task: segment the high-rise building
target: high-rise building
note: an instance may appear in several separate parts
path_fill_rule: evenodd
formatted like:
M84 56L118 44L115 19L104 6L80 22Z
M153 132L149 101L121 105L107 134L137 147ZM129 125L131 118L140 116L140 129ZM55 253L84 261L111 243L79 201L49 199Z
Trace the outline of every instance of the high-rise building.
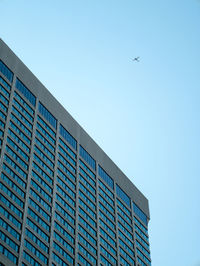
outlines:
M60 265L127 265L151 265L148 231L149 212L148 201L143 195L71 116L9 48L4 42L0 39L0 265L36 265L47 265L51 266Z

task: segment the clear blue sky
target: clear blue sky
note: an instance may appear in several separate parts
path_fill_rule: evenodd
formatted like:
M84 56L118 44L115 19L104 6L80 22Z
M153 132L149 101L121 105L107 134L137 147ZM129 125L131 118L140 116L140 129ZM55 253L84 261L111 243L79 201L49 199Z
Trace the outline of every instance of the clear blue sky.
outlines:
M143 193L149 199L151 218L149 228L152 262L152 266L200 266L200 96L200 1L196 0L123 0L70 0L27 0L0 0L0 36L73 116ZM140 56L140 63L132 62L130 57Z

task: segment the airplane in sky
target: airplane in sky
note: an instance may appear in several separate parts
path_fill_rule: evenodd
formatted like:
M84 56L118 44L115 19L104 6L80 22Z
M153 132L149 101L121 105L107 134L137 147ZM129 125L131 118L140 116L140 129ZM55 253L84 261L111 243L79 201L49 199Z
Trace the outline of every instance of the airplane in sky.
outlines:
M132 61L136 61L139 62L139 58L141 57L136 57L132 59Z

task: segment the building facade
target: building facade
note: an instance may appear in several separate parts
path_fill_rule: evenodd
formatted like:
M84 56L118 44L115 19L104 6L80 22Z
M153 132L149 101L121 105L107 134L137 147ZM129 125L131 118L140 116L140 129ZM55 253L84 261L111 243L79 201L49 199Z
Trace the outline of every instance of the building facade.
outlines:
M90 137L10 49L4 42L0 39L0 265L37 265L47 265L51 266L60 265L138 265L151 265L148 231L149 212L148 201L143 195Z

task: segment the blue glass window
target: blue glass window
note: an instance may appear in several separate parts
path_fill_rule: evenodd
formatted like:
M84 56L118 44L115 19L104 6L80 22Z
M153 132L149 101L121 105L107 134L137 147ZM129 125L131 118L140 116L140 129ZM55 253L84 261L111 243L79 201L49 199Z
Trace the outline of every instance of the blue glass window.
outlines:
M5 128L5 123L3 123L0 119L0 126L3 128Z
M47 253L48 253L49 249L40 239L33 234L30 230L26 229L26 235L34 242L43 250Z
M127 236L132 240L133 240L133 236L132 235L120 222L118 222L118 226L126 235Z
M84 248L79 244L78 245L78 249L83 253L81 254L85 254L83 255L88 258L92 263L94 265L98 264L97 263L97 260Z
M7 92L6 88L5 90L4 88L0 83L0 89L5 95L5 97L6 95L8 99L10 96L11 95Z
M13 149L10 149L7 145L6 147L6 151L11 155L13 159L17 162L27 170L28 170L28 166L16 153L11 150Z
M147 234L148 234L148 232L147 228L143 226L143 225L135 216L134 219L138 226Z
M132 248L134 248L133 244L123 233L119 230L118 229L118 233L121 238L127 243L128 243L128 245Z
M70 188L72 188L74 191L76 188L76 187L66 175L64 175L62 171L61 172L59 168L58 171L59 176L63 178L63 180L64 180L69 184ZM73 180L75 183L75 179L73 176Z
M64 201L62 197L60 197L56 192L56 198L69 212L73 215L75 215L75 210L70 206L72 205L70 205L65 201ZM66 217L68 214L65 214L65 212L63 210L59 209ZM71 220L74 221L74 219Z
M36 98L28 88L17 78L16 83L15 85L17 89L21 92L30 103L34 106L36 105Z
M131 262L132 265L134 265L134 261L131 256L130 256L120 247L119 246L119 250L122 255L130 262Z
M47 202L45 201L31 188L30 190L30 194L34 196L37 201L41 203L40 204L46 208L49 212L51 212L51 208L49 204L45 203ZM50 202L52 201L51 197L42 189L34 182L32 182L33 180L31 179L31 185L33 185L37 190L40 194L42 196L47 200Z
M0 243L0 253L2 253L4 255L11 261L16 265L17 265L17 261L18 261L17 257L14 255L7 249L2 245Z
M13 190L17 192L22 198L25 198L25 193L12 181L3 173L2 172L1 177L12 189Z
M110 235L115 239L116 239L116 234L108 227L106 223L103 223L105 222L101 219L99 219L99 222L102 226L109 234Z
M37 256L37 258L38 258L45 263L46 266L48 264L48 260L47 257L46 257L37 249L29 242L26 240L24 242L25 247L31 251L31 252Z
M128 195L116 184L116 192L118 197L120 197L130 208L130 199Z
M109 216L111 220L115 222L115 218L114 217L103 205L103 203L102 205L100 201L99 204L100 209L104 211L104 213L105 213Z
M5 107L5 105L0 102L0 109L2 109L6 114L7 112L7 107ZM1 95L1 94L0 93L0 95Z
M96 194L96 190L87 182L85 178L83 178L79 173L79 179L86 187L87 185L87 189L88 187L92 193L95 194Z
M47 234L42 231L39 227L28 218L27 219L27 223L34 231L35 232L45 240L45 241L49 242L49 238Z
M99 217L101 217L104 221L105 222L114 230L116 229L115 225L112 223L114 222L112 222L108 219L106 215L104 215L102 211L99 211Z
M95 187L96 187L96 183L83 169L79 167L79 170L82 175L87 178L88 181Z
M75 241L73 237L65 230L55 221L54 223L55 227L62 235L62 236L67 237L65 238L73 244L75 243Z
M5 114L1 111L0 110L0 115L5 121L6 119L6 118Z
M102 263L103 261L103 265L106 266L113 266L110 262L101 255L100 254L100 259ZM101 263L101 265L102 265L102 264Z
M28 254L27 252L23 251L23 258L29 262L31 264L29 265L38 266L43 266L39 263Z
M36 182L31 179L31 185L36 188L36 189L40 194L40 196L35 192L31 187L30 192L30 194L34 196L35 200L36 198L39 203L40 201L40 204L46 208L49 212L51 212L51 208L49 204L45 203L47 202L45 201L40 197L41 195L42 196L51 203L52 202L52 198L39 186Z
M44 217L49 223L50 221L50 217L39 205L34 202L36 201L33 201L30 197L29 199L29 203L36 211L42 215L42 217Z
M140 248L145 254L146 255L150 258L150 253L140 244L138 240L136 240L136 243L139 248L140 246Z
M148 237L135 223L135 228L138 233L147 241L148 241Z
M0 226L6 230L8 232L19 241L20 239L20 234L6 222L1 218L0 219Z
M140 257L145 261L146 264L147 262L147 265L151 265L151 263L149 259L147 258L146 257L137 247L137 254L141 256Z
M91 169L92 167L95 172L96 170L96 162L88 152L80 145L80 155L91 167Z
M53 190L41 177L33 171L32 170L32 175L44 188L48 190L48 192L52 194L53 192Z
M66 145L59 137L59 141L62 146L67 150L72 157L76 159L76 154L67 146L69 145Z
M14 132L9 129L8 128L8 132L11 137L15 140L15 143L18 143L26 152L30 153L30 150L28 146L17 136Z
M1 194L0 195L0 199L5 205L7 207L14 213L21 218L23 217L23 215L21 211L16 207L6 198Z
M51 145L47 139L43 137L41 133L37 130L36 129L36 134L40 139L40 141L41 139L43 143L54 152L55 152L55 148Z
M127 229L132 232L133 230L131 226L118 214L118 220L125 226L126 226Z
M77 150L77 142L73 136L72 138L72 136L61 124L60 126L60 134L75 150Z
M50 174L53 178L54 173L53 172L40 158L34 153L34 158L45 170L46 172L47 170L48 174Z
M105 193L103 189L102 190L100 186L99 188L99 191L102 195L110 204L114 206L114 201Z
M79 203L92 217L96 219L96 214L82 201L79 197ZM91 217L87 214L86 213L81 207L79 207L79 211L88 221L89 219L89 221L92 225L96 227L96 223L94 222L92 218L89 218Z
M118 264L117 263L116 259L102 246L100 246L100 250L113 264L114 265Z
M10 124L12 128L18 135L18 136L22 137L25 141L27 143L30 145L31 143L30 139L15 125L11 120L10 123Z
M114 182L112 178L106 173L100 165L98 167L98 172L99 176L109 185L109 188L110 186L113 190L114 186Z
M37 121L37 127L43 134L47 139L48 137L48 141L49 139L55 146L56 142L55 139L51 137L51 136Z
M53 252L53 257L54 261L55 261L59 264L57 265L68 266L68 264L63 261L59 256L56 256L58 255ZM56 265L53 263L52 263L52 266Z
M2 217L4 217L8 219L12 224L19 229L21 229L21 223L12 215L4 208L1 206L0 207L0 212L2 215Z
M0 76L0 82L10 91L11 90L11 86ZM9 96L8 95L8 97L9 97Z
M75 201L70 198L72 197L69 197L67 193L57 185L57 191L62 195L65 200L67 200L67 202L71 205L75 207Z
M17 100L29 111L33 116L34 114L34 110L25 102L27 101L23 101L25 100L16 92L14 92L14 95Z
M13 78L13 73L2 61L1 59L0 62L0 71L12 84Z
M80 207L79 206L79 211L85 219L89 221L89 223L95 227L97 226L95 221ZM88 212L89 213L96 219L96 217L95 213L92 212L86 204L84 204L84 202L79 199L79 202L81 206L85 208Z
M32 137L32 134L30 130L25 126L24 125L16 116L11 113L11 117L16 124L30 137Z
M35 162L33 162L33 166L37 171L46 181L52 185L53 184L53 180L38 166Z
M43 145L41 141L38 140L40 139L35 138L35 141L38 146L44 151L46 152L46 155L47 153L49 157L54 161L55 160L55 156Z
M55 134L54 130L52 130L50 126L39 116L38 117L38 121L42 124L40 125L44 126L45 129L48 130L49 133L55 138L56 138L56 132Z
M17 153L20 154L28 163L29 159L29 158L25 152L15 144L15 142L10 139L12 138L7 137L7 143L9 143L15 150L15 151L19 152Z
M39 103L39 111L42 116L56 129L57 127L57 120L44 106L40 101Z
M137 256L137 261L138 261L140 266L148 266L138 257Z
M116 250L106 241L104 240L105 239L100 236L100 241L103 245L105 248L111 252L116 256L117 254Z
M99 198L102 203L113 213L115 213L115 211L113 207L104 199L104 196L103 198L100 194L99 197Z
M118 205L117 207L117 211L131 224L132 224L132 221L126 214Z
M65 259L66 260L72 265L74 265L74 259L62 248L55 242L53 242L53 246L55 250L59 252Z
M4 156L6 157L4 157L7 163L13 167L25 180L27 178L27 174L19 167L17 166L19 165L15 164L16 163L12 160L6 155Z
M64 247L73 254L74 254L74 248L66 241L56 232L54 230L54 235L55 239L59 240L58 241L62 246L63 247Z
M116 242L103 230L100 226L99 229L102 236L103 234L104 238L106 238L109 242L109 243L113 245L115 248L116 246Z
M148 225L147 217L141 209L133 202L133 209L134 213L139 217L137 218L140 218L143 223L144 221L144 223L147 227L147 223Z
M13 101L14 104L17 108L19 110L28 118L28 121L29 119L31 123L32 122L33 124L34 118L24 109L25 108L20 105L22 104L19 104L14 98Z
M74 199L76 195L71 189L72 188L70 188L58 177L57 176L57 180L60 185L65 189L65 192L69 193ZM71 187L75 190L75 185L68 179L67 178L67 182L70 186Z
M135 233L136 237L149 251L149 245L150 244L146 243L146 241L144 241L142 237L136 232Z
M132 249L128 248L130 247L128 246L119 238L119 244L124 248L125 248L126 251L130 253L129 254L133 257L134 257L134 251L133 253Z
M92 266L92 264L87 261L83 256L80 256L82 255L78 253L78 258L81 263L82 261L82 264L88 266ZM80 266L80 264L77 265Z
M133 265L129 264L120 254L120 262L124 263L123 264L123 266L134 266L136 264L134 263Z
M76 166L76 164L75 160L71 158L65 150L59 145L58 147L60 151L70 162L71 163L75 166Z
M80 195L82 199L84 199L85 202L92 207L93 210L96 210L96 205L87 197L86 197L84 193L81 193L83 192L79 190L79 195Z
M79 226L78 227L80 232L89 240L90 240L91 243L93 243L93 245L97 246L97 241L83 228L79 223Z
M58 160L58 165L71 179L75 182L76 179L75 178L69 170L59 161Z
M72 171L75 175L76 173L76 171L72 165L59 153L58 152L58 158Z
M62 213L62 215L66 217L68 221L70 221L74 226L75 222L75 219L71 217L72 216L67 213L69 212L66 212L56 201L56 204L55 205L57 210L61 213ZM73 215L75 214L74 212ZM67 205L66 207L68 207ZM72 209L71 207L70 209ZM68 211L70 211L69 209Z
M52 168L54 168L54 163L53 165L52 161L39 149L35 144L34 149L41 158Z
M97 255L97 252L95 248L84 238L79 234L78 233L78 238L80 242L90 250L93 254Z
M9 102L9 101L0 93L0 98L7 106ZM7 109L6 107L6 111L7 113Z
M120 207L130 216L131 216L131 211L118 199L117 198L117 202Z
M87 167L85 163L83 163L80 159L79 162L82 167L84 167L85 170L95 179L96 179L96 177L94 173Z
M73 227L68 223L66 219L63 219L56 211L55 213L55 217L59 222L59 224L61 224L70 232L74 235L75 233L75 231Z
M98 179L99 183L99 184L103 189L110 197L114 199L114 195L104 184L104 183L99 180Z
M50 231L50 226L33 211L29 208L28 209L28 213L35 221L39 223L39 225L41 225L45 230Z
M82 191L87 195L91 198L90 199L94 201L95 203L96 201L96 199L90 191L84 186L83 186L81 182L79 182L79 186Z
M84 224L85 228L87 228L89 232L95 236L97 236L97 234L96 230L93 229L89 224L90 223L87 223L80 215L79 217L79 221L83 226Z

